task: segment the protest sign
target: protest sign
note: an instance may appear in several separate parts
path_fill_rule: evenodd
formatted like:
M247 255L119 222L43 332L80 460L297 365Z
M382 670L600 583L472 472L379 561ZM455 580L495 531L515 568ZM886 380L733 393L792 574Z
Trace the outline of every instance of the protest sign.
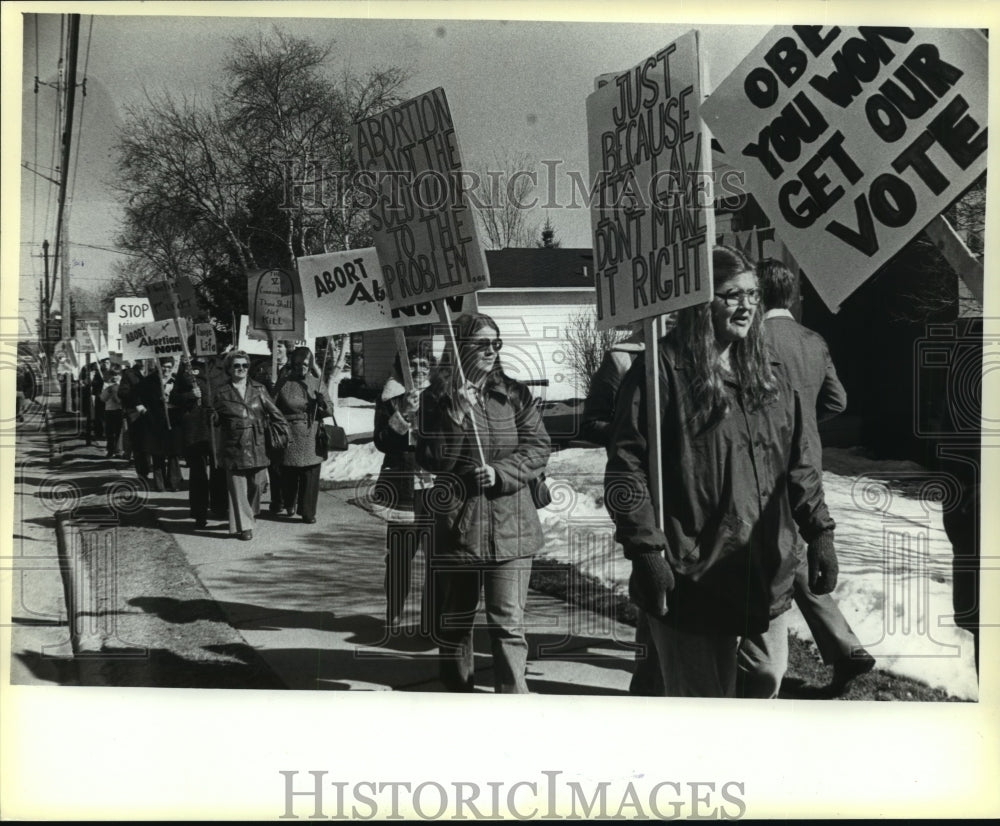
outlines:
M302 285L305 313L313 335L321 337L389 327L395 324L384 289L376 248L365 248L297 258L299 279Z
M217 345L215 331L211 323L197 323L194 325L195 333L195 343L194 354L200 356L214 356L217 352Z
M985 170L987 141L987 41L979 32L947 29L919 30L901 27L844 27L796 26L774 28L704 103L703 116L731 162L745 170L747 186L828 307L834 310L861 284L921 230Z
M602 330L711 300L711 248L714 238L710 142L698 116L703 87L697 32L691 31L612 80L602 75L595 83L597 90L587 98L590 171L595 190L591 209L597 294L598 327Z
M270 355L271 351L267 340L250 337L251 327L250 320L247 315L241 315L239 331L235 341L235 346L250 355ZM288 340L294 346L304 346L313 347L314 341L308 338L310 332L308 323L304 323L305 333L301 339L287 339L283 337L275 337L280 341Z
M181 340L187 336L185 320L181 319L177 324L172 320L151 321L137 324L126 324L121 327L122 354L125 359L131 360L169 356L179 357L185 351Z
M444 90L437 88L357 123L354 145L362 175L367 175L378 198L371 211L373 236L381 267L383 284L390 306L395 308L471 292L489 286L485 259L477 239L474 218L463 192L458 140Z
M180 276L172 282L164 281L150 283L146 287L147 294L154 320L163 320L171 318L175 315L182 318L200 318L204 315L200 308L193 285L187 277Z
M91 336L90 331L86 328L77 329L75 337L76 345L76 349L79 354L92 354L96 352L96 347Z
M296 273L276 268L250 272L248 279L248 303L250 323L247 334L250 338L267 340L274 339L300 339L304 337L304 309L301 287Z
M114 302L114 311L107 314L108 326L108 347L115 352L121 352L121 343L120 328L122 324L133 324L141 322L154 320L148 297L115 297Z

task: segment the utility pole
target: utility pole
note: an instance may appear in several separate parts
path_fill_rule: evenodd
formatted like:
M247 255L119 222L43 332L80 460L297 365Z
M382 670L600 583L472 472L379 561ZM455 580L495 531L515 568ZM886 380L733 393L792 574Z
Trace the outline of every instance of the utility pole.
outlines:
M73 120L75 103L76 70L79 47L80 14L70 14L69 21L68 71L66 89L66 105L64 127L62 141L62 162L60 172L60 179L55 257L58 267L62 251L61 292L62 326L62 340L68 340L71 336L71 321L69 301L69 274L66 231L68 221L66 213L66 201L70 164Z

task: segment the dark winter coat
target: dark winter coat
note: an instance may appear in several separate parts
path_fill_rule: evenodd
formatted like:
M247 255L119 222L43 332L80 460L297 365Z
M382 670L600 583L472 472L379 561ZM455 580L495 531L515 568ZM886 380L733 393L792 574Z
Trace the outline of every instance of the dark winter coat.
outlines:
M177 408L169 408L169 395L172 389L173 379L169 380L168 387L164 389L160 372L154 371L144 377L136 384L132 395L135 403L145 405L146 411L142 416L145 451L153 456L180 456L183 451L183 442L180 412Z
M179 428L185 454L208 455L211 450L212 411L209 406L207 381L203 375L196 376L182 369L176 377L169 398L170 403L176 408L179 422ZM199 388L201 396L197 397L194 392L195 385Z
M450 398L431 389L423 391L418 418L417 459L420 466L437 475L426 502L435 519L432 556L465 563L505 560L533 555L543 544L542 528L527 483L543 473L550 451L550 440L531 392L522 383L499 377L487 383L476 407L472 411L487 464L496 469L497 485L487 490L475 490L467 475L481 464L469 416L457 425L448 413Z
M287 374L278 381L274 402L289 424L289 437L287 447L275 455L275 462L284 467L310 467L321 463L326 457L326 453L319 453L316 446L317 435L323 418L329 415L328 406L318 389L315 381L291 379Z
M604 447L608 446L617 396L624 377L630 368L635 357L645 349L642 342L624 341L614 346L606 352L598 369L592 378L589 392L584 404L580 434L582 438Z
M248 379L245 399L230 382L217 390L214 399L214 408L221 431L219 445L219 464L226 469L250 469L269 466L264 433L269 417L284 420L283 416L274 404L263 385Z
M765 317L764 327L767 343L776 358L785 365L792 385L800 391L805 402L815 406L817 421L824 421L844 411L847 406L847 394L839 379L825 340L817 333L801 325L787 312L769 311Z
M807 541L834 526L824 501L818 457L813 456L815 415L792 387L781 363L771 362L778 385L778 398L758 411L748 409L736 384L725 382L731 411L719 422L706 428L703 415L693 425L692 370L678 360L668 343L660 345L660 367L662 480L665 532L656 525L649 494L645 370L645 356L639 356L624 381L614 423L605 480L605 502L616 524L616 537L629 557L664 547L677 584L668 597L667 624L691 632L743 635L766 631L770 619L784 612L791 604L794 573L802 558L795 525Z
M420 472L416 459L415 444L411 444L409 427L415 414L405 417L398 413L397 401L405 396L405 386L391 377L383 388L382 395L375 409L373 439L376 448L384 454L379 476L372 493L373 501L381 506L411 513L414 509L415 476Z

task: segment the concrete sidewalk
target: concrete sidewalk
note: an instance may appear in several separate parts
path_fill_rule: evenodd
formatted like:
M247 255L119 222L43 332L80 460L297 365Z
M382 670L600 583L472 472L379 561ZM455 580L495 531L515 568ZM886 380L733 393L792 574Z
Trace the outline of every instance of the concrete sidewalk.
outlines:
M385 630L384 562L385 522L351 502L355 493L349 488L321 492L316 524L264 517L258 519L252 542L229 539L227 523L210 523L207 529L195 530L187 512L186 494L176 494L159 508L159 524L174 537L198 576L229 621L289 688L438 691L436 650L416 633L422 577L420 558L416 558L413 587L401 622L402 632L389 636ZM632 657L631 650L617 641L633 639L633 629L543 594L530 592L526 622L530 642L528 688L537 693L612 694L627 693ZM492 691L489 649L484 617L480 611L476 641L478 690Z
M126 462L105 459L100 445L87 446L75 432L71 418L55 412L50 418L52 441L62 453L62 479L70 476L97 500L125 487L135 492L128 513L163 532L156 549L132 547L130 528L119 528L113 601L91 606L90 614L109 613L116 637L128 641L129 650L147 649L164 654L158 667L129 675L127 684L198 686L203 674L213 686L238 687L245 672L251 687L439 691L436 650L416 633L422 574L421 558L416 559L413 586L400 631L391 637L385 633L383 593L385 522L353 503L350 487L321 492L316 524L260 517L249 543L228 537L228 523L215 520L199 531L189 516L187 491L157 493L146 489ZM631 672L633 628L546 595L530 592L526 620L530 648L527 678L530 690L537 693L626 694ZM26 434L19 464L24 469L18 481L20 500L42 510L29 540L56 557L51 502L46 504L37 487L53 475L40 431ZM481 612L476 631L477 691L492 691L488 637ZM22 630L18 643L19 659L31 658L35 641ZM58 601L59 581L50 575L47 585L48 602ZM48 614L54 623L66 623L65 604L61 616ZM273 680L262 678L261 665L271 672ZM184 677L169 673L174 662ZM42 682L72 682L55 676ZM65 627L52 636L66 638Z

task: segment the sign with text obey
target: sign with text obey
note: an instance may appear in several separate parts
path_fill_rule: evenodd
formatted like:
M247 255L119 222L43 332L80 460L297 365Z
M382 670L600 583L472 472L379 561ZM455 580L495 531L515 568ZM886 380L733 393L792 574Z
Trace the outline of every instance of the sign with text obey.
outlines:
M834 309L985 171L987 140L987 39L972 30L918 30L900 27L841 27L795 26L774 28L703 105L703 115L732 163L745 171L747 185L829 308Z
M187 331L184 319L176 320L153 321L131 325L121 325L122 357L131 360L169 356L180 356L183 352L181 336L186 339Z
M697 32L691 31L632 68L611 78L603 74L595 83L597 90L587 98L590 175L596 186L591 208L599 329L606 329L708 301L711 297L710 255L714 232L710 142L699 117L699 104L703 96Z
M378 257L375 247L306 256L297 259L299 278L302 284L305 313L312 333L319 337L371 330L392 326L396 323L393 319L386 294Z
M458 141L444 89L438 88L363 120L357 124L354 146L362 174L369 176L378 199L371 211L373 236L389 305L395 308L471 292L489 286L487 266L477 239L474 218L463 192Z
M249 337L256 339L299 339L304 337L304 311L301 287L296 274L285 270L275 268L250 272L248 279L248 304L250 320Z

